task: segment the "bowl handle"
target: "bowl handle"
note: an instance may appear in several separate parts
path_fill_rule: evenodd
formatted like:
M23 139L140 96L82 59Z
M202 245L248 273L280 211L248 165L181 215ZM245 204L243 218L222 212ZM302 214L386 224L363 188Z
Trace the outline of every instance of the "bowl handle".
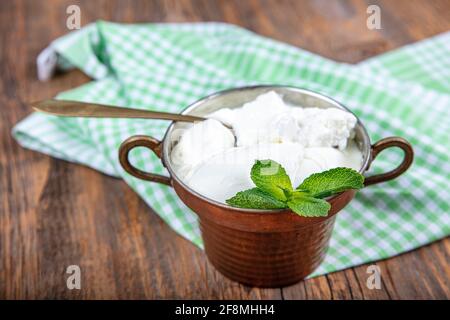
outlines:
M171 178L166 176L147 172L141 170L133 166L129 161L129 154L131 150L137 147L145 147L151 150L161 159L162 146L162 142L152 137L141 135L136 135L130 137L124 141L121 145L119 149L119 159L120 163L126 172L140 179L145 180L156 182L164 184L171 186Z
M409 168L412 163L414 156L414 152L412 147L410 143L406 140L400 137L388 137L378 141L371 146L371 157L370 164L376 158L379 153L385 149L392 147L397 147L403 150L404 154L404 158L400 165L396 168L388 172L367 177L365 180L364 185L367 186L374 184L391 180L397 177L403 173Z

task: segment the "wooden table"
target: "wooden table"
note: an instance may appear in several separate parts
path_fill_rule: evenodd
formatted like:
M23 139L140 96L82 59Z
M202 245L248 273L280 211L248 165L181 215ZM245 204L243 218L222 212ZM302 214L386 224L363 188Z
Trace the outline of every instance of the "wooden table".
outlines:
M26 102L47 98L90 80L79 71L63 74L46 83L36 81L35 56L52 40L66 33L66 7L71 4L80 5L82 24L101 19L124 22L139 22L224 21L240 25L262 34L337 60L352 63L431 36L450 29L450 4L447 0L433 1L262 1L134 1L130 3L118 1L29 1L0 1L0 238L0 298L73 298L128 299L132 298L263 299L427 299L450 298L450 239L446 239L399 256L376 263L381 268L382 290L369 290L366 285L366 265L308 280L283 289L260 289L246 287L225 278L210 265L203 252L176 234L123 182L82 166L54 159L42 154L23 149L10 136L11 126L31 112ZM372 32L366 28L366 7L373 2L381 7L382 30ZM82 272L82 290L68 290L66 286L66 267L73 264L80 265Z

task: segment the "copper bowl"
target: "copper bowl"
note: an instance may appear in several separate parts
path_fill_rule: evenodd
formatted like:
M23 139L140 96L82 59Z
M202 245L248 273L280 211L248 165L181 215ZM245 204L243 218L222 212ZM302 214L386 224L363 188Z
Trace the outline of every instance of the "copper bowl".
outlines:
M353 199L356 191L347 191L326 199L332 205L328 217L312 218L301 217L289 210L261 210L236 208L209 199L191 189L178 178L171 165L170 154L172 146L171 134L183 123L171 123L162 142L151 137L139 135L130 137L122 143L119 152L119 158L122 166L130 174L138 178L172 186L182 201L198 215L206 254L212 264L223 274L229 278L247 285L262 287L279 287L295 283L312 273L324 259L328 246L337 213ZM266 92L272 90L280 94L287 103L304 107L339 108L352 112L339 103L325 96L305 89L283 86L253 86L233 89L219 92L206 97L190 105L181 113L201 116L222 108L236 108ZM355 130L355 140L363 155L363 163L360 172L364 173L378 154L383 150L390 147L400 147L404 152L403 161L398 167L386 173L366 177L365 186L394 179L408 169L413 159L413 149L407 141L399 137L390 137L371 144L365 126L358 120ZM154 151L168 170L170 177L141 171L130 164L128 157L130 151L136 147L146 147Z

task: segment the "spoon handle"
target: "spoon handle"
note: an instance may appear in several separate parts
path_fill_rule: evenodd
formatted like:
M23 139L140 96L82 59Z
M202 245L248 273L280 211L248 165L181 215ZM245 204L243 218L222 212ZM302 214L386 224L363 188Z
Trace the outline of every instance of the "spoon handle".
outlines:
M202 121L206 118L195 116L178 114L136 109L118 107L91 103L87 103L76 101L49 99L37 102L31 104L34 110L57 116L76 117L109 118L130 118L153 119L168 120L189 122Z

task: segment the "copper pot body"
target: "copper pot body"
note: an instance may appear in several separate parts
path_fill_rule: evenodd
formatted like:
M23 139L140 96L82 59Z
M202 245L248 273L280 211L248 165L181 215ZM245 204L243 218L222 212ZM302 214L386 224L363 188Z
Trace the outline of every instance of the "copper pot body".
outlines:
M327 217L313 218L302 217L289 210L256 210L235 208L206 198L188 187L177 177L170 163L171 135L182 124L176 123L169 127L162 142L147 136L133 136L124 141L119 150L119 158L122 165L127 172L141 179L162 183L172 186L182 201L198 215L201 232L207 257L217 270L231 279L250 286L267 287L279 287L296 283L309 275L320 265L326 254L337 213L351 201L356 193L352 190L344 192L326 199L332 205ZM224 107L237 107L263 93L272 90L280 94L289 103L306 107L336 107L350 111L334 100L314 92L298 88L282 86L256 86L228 90L211 95L196 102L187 108L183 113L200 116ZM363 163L360 172L365 172L379 152L390 147L400 147L404 152L403 162L396 168L389 172L366 178L365 186L393 179L408 169L413 159L413 151L411 146L404 138L394 137L385 138L372 145L363 124L358 120L355 139L363 155ZM138 146L150 148L159 156L170 174L170 177L144 172L131 165L128 159L129 151Z

